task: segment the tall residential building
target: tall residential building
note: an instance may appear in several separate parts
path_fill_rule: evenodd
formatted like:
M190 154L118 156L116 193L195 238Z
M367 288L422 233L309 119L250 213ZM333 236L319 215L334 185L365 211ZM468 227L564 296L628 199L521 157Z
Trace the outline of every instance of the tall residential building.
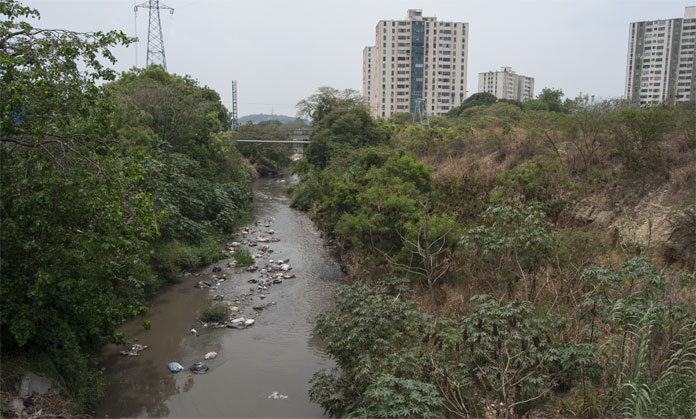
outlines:
M486 92L491 93L499 99L509 99L522 101L534 98L534 78L516 74L511 67L501 67L501 71L491 71L484 73L479 73L478 90L479 93Z
M626 99L638 101L642 104L671 103L696 101L696 73L694 66L696 55L696 6L685 7L684 18L638 22L630 23L625 92Z
M388 118L394 113L403 112L437 115L444 114L461 103L466 97L468 42L468 23L458 22L438 22L435 17L423 17L421 10L410 9L407 20L382 20L377 24L375 46L365 48L363 52L363 96L375 117Z

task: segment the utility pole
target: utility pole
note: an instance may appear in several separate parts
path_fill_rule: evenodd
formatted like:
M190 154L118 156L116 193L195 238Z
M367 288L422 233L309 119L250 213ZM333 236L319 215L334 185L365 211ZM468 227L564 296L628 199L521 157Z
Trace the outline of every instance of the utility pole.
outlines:
M165 9L170 11L173 15L174 9L159 2L159 0L149 0L141 4L135 6L134 9L136 16L138 8L150 9L149 17L147 55L146 66L153 64L161 64L166 72L167 68L160 16L160 9Z
M232 128L234 129L238 127L239 125L238 121L237 98L237 81L233 79L232 84Z

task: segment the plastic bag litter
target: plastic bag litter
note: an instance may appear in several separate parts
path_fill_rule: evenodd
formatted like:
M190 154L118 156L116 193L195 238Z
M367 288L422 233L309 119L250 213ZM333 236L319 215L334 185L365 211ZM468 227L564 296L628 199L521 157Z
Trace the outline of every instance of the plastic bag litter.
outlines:
M184 367L178 363L176 362L170 362L168 365L169 370L173 373L179 372L185 369L184 368Z

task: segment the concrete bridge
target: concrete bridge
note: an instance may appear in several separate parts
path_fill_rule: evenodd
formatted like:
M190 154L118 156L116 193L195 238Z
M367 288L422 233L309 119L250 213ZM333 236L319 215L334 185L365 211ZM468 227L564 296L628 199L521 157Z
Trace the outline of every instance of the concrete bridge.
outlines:
M295 129L290 132L290 139L286 140L281 139L263 140L260 139L258 140L251 139L247 140L236 140L236 142L243 143L260 143L291 144L295 145L294 150L295 153L303 153L304 146L309 143L309 129Z

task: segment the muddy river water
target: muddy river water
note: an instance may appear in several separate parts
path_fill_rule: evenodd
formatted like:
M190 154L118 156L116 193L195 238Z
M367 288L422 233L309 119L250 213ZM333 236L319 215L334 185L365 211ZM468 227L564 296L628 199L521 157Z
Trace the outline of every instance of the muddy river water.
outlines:
M312 329L316 316L331 307L333 291L343 278L340 268L327 249L319 233L305 214L289 208L284 179L265 178L256 182L254 212L260 226L251 225L247 237L236 237L237 242L252 239L272 229L277 242L267 243L273 252L257 262L261 267L270 259L288 259L296 277L271 286L264 292L248 280L261 277L259 272L251 273L242 268L227 267L232 259L220 261L166 289L152 301L146 320L151 322L151 330L143 330L142 318L121 327L129 342L149 346L137 356L121 356L116 345L105 348L105 376L110 384L103 402L93 414L97 417L183 417L192 418L215 417L322 417L323 409L308 400L309 379L315 371L333 366ZM224 295L223 302L240 307L240 316L256 319L253 326L243 329L205 327L198 320L199 308L216 295ZM220 267L227 278L215 289L194 288L195 282L210 279L213 267ZM193 374L188 367L202 360L210 369L206 374ZM174 361L186 368L175 375L168 370L167 364ZM204 361L203 356L210 351L218 352L216 358ZM260 313L251 307L267 305ZM253 256L259 247L250 247ZM199 335L191 333L193 327Z

